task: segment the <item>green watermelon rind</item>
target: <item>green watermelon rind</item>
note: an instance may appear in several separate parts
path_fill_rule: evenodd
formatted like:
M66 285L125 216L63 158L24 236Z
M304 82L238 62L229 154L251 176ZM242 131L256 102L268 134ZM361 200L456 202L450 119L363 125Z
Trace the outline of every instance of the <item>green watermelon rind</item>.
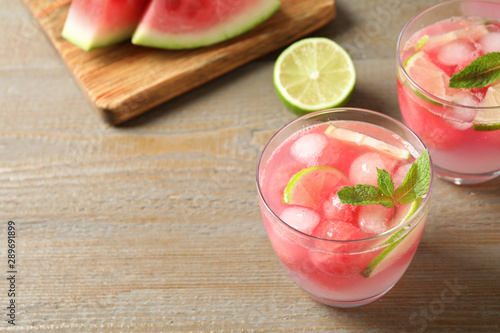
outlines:
M95 49L111 46L129 40L132 35L134 31L135 27L133 27L112 33L106 34L96 35L89 31L84 31L80 28L71 24L66 24L64 27L61 35L67 40L80 48L85 51L89 51Z
M98 22L89 22L89 17L88 8L82 9L80 5L86 0L73 0L70 7L61 35L64 38L85 51L89 51L94 49L111 46L129 40L132 36L139 22L122 22L118 25L113 26L108 24L100 17Z
M244 18L240 15L233 17L230 21L220 25L215 29L204 32L199 31L188 34L172 34L168 35L157 32L150 29L140 23L132 37L132 43L136 45L167 49L190 49L212 45L238 36L252 29L265 21L269 18L281 7L281 3L277 0L269 0L267 1L262 1L258 7L253 8L252 12L243 12Z

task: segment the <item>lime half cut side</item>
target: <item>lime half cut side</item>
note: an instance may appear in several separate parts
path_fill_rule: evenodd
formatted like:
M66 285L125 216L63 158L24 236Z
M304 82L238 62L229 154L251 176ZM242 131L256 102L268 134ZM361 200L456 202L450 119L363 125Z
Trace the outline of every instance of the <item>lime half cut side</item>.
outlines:
M329 39L316 37L303 39L291 45L281 53L275 64L273 78L276 91L280 99L289 110L301 115L318 110L342 106L346 104L355 86L356 77L354 65L348 53L339 45Z
M390 244L381 252L365 267L361 273L362 276L368 278L377 274L393 264L397 260L404 255L410 246L420 234L415 229L420 229L423 224L419 223L408 231L409 225L405 226L380 245ZM393 223L397 225L406 221L416 212L421 205L423 200L421 198L403 206L395 215Z

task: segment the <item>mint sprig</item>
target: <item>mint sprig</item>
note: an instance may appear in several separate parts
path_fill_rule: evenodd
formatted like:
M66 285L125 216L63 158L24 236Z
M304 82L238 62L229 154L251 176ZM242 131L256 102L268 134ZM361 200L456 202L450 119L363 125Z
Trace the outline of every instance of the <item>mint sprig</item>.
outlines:
M403 182L396 188L392 179L388 171L377 168L378 176L377 183L378 187L366 184L360 184L353 186L345 186L336 193L343 204L361 205L379 204L387 208L390 208L398 204L407 204L425 196L429 189L431 176L430 171L430 157L426 149L411 166Z
M483 88L500 79L500 52L490 52L477 58L459 72L455 74L450 78L449 87L454 88Z

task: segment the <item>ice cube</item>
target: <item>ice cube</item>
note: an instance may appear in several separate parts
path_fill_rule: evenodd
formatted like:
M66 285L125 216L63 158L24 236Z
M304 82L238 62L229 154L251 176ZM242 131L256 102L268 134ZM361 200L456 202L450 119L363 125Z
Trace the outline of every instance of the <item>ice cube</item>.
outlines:
M379 234L384 232L387 230L390 223L393 212L393 208L389 209L384 207L380 205L368 205L360 207L358 217L359 226L362 231L371 234Z
M460 40L453 41L445 45L439 50L438 54L438 58L441 63L447 66L454 66L456 65L461 66L466 63L468 63L477 56L476 53L477 53L473 45L469 42L462 39Z
M324 214L326 218L339 220L344 222L353 223L354 221L354 215L358 207L355 205L343 204L335 192L329 199L324 202L323 208Z
M478 107L479 105L479 98L470 91L462 90L460 90L460 91L452 96L452 102L462 105L474 107ZM472 121L473 118L474 120L474 114L470 115L469 115L464 118L464 121Z
M479 43L484 53L495 52L500 52L500 32L493 32L487 34L482 37Z
M454 107L446 117L450 124L451 124L456 128L460 130L465 130L472 127L472 122L476 115L477 111L473 109L462 107ZM473 107L478 107L480 102L478 97L473 94L469 91L463 90L453 95L451 99L453 102L461 105Z
M311 234L318 224L320 220L319 214L312 210L304 207L296 206L291 206L282 211L280 215L279 214L280 219L292 227L302 232L307 234Z
M349 173L349 177L350 181L354 184L367 184L377 186L377 181L378 175L377 168L387 170L391 175L397 163L397 161L384 154L375 152L369 152L362 155L355 159L351 165Z
M394 176L392 178L396 189L399 185L401 185L405 178L408 172L411 167L411 163L409 163L399 166L395 172Z
M261 185L266 188L266 199L271 206L272 207L276 207L281 205L283 196L284 190L293 176L303 168L302 166L293 161L294 162L282 164L278 166L274 172L269 175L264 172Z
M364 254L359 254L361 247L355 243L349 244L338 242L321 242L322 251L312 251L311 261L321 270L329 274L329 280L336 281L336 279L330 275L358 275L369 263L374 256L369 252ZM340 221L322 221L318 227L314 232L314 236L326 239L339 240L350 240L363 239L369 236L364 233L357 227L351 224ZM325 274L318 274L319 277ZM358 253L354 255L351 253ZM339 280L344 281L344 279Z
M314 231L313 235L324 239L339 240L348 240L361 239L367 237L358 227L350 223L345 222L340 220L323 220L317 227Z
M343 151L341 146L339 147L338 143L332 140L330 140L327 146L320 153L315 160L315 164L308 163L308 166L328 166L336 168L342 171L340 167L344 165L345 156L349 153L344 149Z
M320 133L311 133L303 136L293 143L290 149L291 151L291 155L298 161L305 164L310 165L314 164L320 154L327 144L328 143L328 139L324 134Z

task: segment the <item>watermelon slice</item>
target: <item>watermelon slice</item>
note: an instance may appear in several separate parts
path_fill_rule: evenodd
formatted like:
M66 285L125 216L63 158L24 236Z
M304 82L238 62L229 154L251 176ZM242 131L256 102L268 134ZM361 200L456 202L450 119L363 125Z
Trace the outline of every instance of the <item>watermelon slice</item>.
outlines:
M169 49L181 49L201 47L218 43L237 36L251 29L267 19L278 10L281 4L278 0L240 0L236 1L224 0L152 0L149 5L139 25L132 38L132 44Z
M62 32L62 36L69 41L86 51L97 48L104 47L122 42L130 38L134 32L140 19L150 0L73 0Z

